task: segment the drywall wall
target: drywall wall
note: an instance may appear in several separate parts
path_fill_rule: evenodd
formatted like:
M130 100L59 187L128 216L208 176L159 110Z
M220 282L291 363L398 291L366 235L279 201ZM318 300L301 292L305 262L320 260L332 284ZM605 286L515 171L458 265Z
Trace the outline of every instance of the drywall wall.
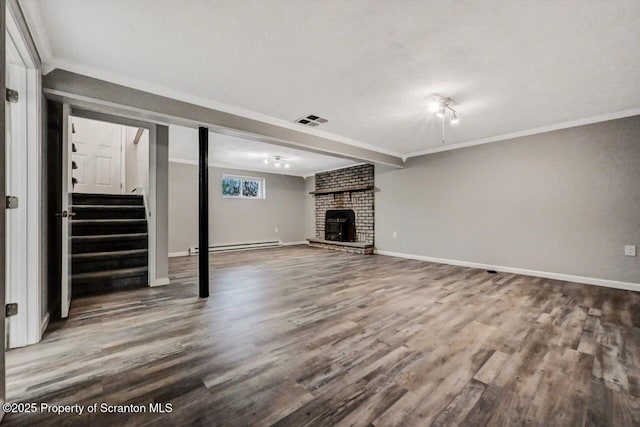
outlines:
M210 244L229 244L273 240L280 240L284 242L299 242L305 239L305 183L303 178L290 176L209 167L209 212L210 216L209 233ZM188 251L189 247L198 247L198 165L169 162L169 253ZM222 198L222 178L224 174L266 178L266 198L257 200Z
M640 245L640 116L637 116L408 159L404 170L376 170L376 245L378 250L611 280L640 283L640 257L624 256L624 244Z

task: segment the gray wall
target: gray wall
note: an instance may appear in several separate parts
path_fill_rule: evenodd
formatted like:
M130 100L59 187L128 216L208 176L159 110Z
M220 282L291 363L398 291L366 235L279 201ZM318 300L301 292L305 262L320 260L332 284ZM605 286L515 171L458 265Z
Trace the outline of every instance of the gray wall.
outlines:
M624 257L624 244L640 244L640 116L616 120L409 159L404 170L376 170L376 245L379 250L604 279L640 283L640 257ZM391 236L396 230L397 238Z
M209 207L210 213L209 236L210 244L223 244L242 243L269 240L280 240L284 242L296 242L303 241L305 237L305 183L303 178L282 175L209 167ZM197 197L198 185L198 167L193 165L169 162L169 252L187 251L189 247L198 246L198 201ZM222 174L266 178L266 200L222 199ZM279 229L276 234L275 228Z

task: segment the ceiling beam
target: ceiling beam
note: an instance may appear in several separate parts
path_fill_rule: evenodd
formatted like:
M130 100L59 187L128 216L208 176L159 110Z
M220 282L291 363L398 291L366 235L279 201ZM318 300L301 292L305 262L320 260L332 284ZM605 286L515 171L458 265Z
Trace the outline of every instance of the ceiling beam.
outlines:
M94 109L98 107L104 112L128 116L159 123L180 125L195 128L206 126L212 131L258 141L354 160L403 168L404 161L399 157L352 145L326 138L194 104L120 85L60 69L56 69L43 77L43 90L48 98L70 103L75 106Z

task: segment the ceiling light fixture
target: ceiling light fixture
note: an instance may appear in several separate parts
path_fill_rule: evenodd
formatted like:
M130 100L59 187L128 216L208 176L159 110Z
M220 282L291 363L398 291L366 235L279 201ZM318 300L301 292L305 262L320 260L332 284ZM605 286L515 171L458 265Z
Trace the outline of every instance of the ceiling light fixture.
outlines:
M430 102L428 107L430 112L432 113L436 113L439 109L440 103L439 104L439 100L437 97L433 97Z
M451 112L451 116L449 119L450 124L457 124L459 121L456 110L451 107L453 103L452 99L448 97L444 97L437 95L433 95L429 103L428 108L431 113L435 113L438 118L442 119L442 143L445 143L445 130L444 125L447 111Z
M264 159L264 164L267 165L272 164L277 168L281 168L279 167L284 166L286 168L290 168L290 164L281 156L274 156Z

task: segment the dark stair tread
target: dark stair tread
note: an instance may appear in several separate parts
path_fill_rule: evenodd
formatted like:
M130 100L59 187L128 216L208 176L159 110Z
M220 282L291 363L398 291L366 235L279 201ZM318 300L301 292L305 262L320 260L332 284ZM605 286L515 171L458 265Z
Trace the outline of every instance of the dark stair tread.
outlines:
M142 195L134 194L99 194L77 193L72 193L72 205L121 205L144 206L144 199Z
M141 224L148 222L146 219L80 219L78 220L72 220L72 223L77 225L80 224L111 224L109 223L118 224L134 223Z
M144 209L144 205L95 205L80 204L71 206L75 209L103 209L110 210L114 209L121 210L132 209L139 210Z
M80 273L72 275L72 282L77 281L97 280L106 279L124 278L140 276L146 275L148 272L148 267L143 267L129 268L123 269L111 270L96 272Z
M77 241L96 241L119 240L131 240L143 238L147 238L149 233L126 233L124 234L112 234L96 235L92 235L72 236L71 239Z
M75 197L82 198L84 197L89 198L97 198L114 199L119 198L134 199L141 199L144 197L140 194L110 194L78 193L74 192L71 197Z
M93 260L123 257L133 256L140 255L148 253L148 249L134 249L132 250L109 251L99 252L94 252L75 254L72 255L72 259L75 261L88 259Z

